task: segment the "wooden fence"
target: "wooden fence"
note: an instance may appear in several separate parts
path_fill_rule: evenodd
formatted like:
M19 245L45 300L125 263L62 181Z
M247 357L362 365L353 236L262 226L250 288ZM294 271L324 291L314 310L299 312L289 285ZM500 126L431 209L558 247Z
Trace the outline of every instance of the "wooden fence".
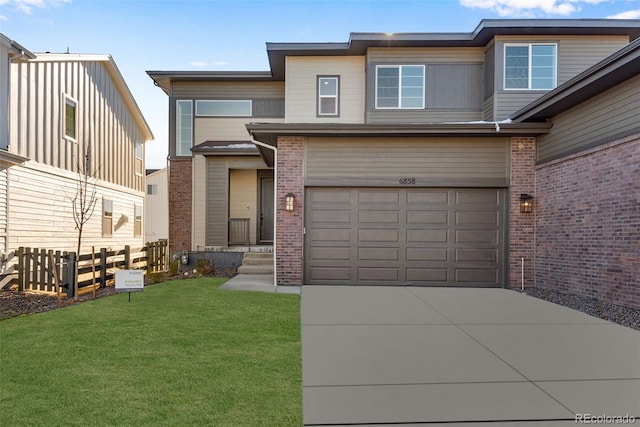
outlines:
M109 251L105 248L94 250L90 253L77 256L75 252L65 252L34 248L20 247L16 253L17 261L15 268L17 272L17 284L19 290L26 290L50 292L56 291L56 279L61 289L69 297L75 296L75 283L77 279L78 294L94 291L98 287L114 286L115 271L125 269L142 269L148 272L166 271L168 264L167 241L151 242L141 249L133 250L127 245L121 250Z

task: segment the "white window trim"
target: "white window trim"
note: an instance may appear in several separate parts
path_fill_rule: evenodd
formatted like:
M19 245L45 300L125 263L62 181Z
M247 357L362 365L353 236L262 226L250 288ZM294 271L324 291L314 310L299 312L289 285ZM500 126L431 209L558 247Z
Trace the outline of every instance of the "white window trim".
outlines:
M426 67L422 64L404 64L400 65L382 64L380 65L376 65L375 80L375 90L374 96L375 102L375 109L386 110L418 110L425 109L426 97L425 93L426 87ZM422 94L422 105L419 107L402 107L402 97L401 95L402 87L401 83L402 79L402 68L406 66L413 67L420 67L423 69L422 82L423 93ZM378 107L378 68L398 68L399 70L398 103L398 107Z
M317 117L339 117L339 102L340 84L340 80L339 76L329 75L317 75ZM336 84L336 91L335 95L321 95L320 86L320 82L324 79L331 79L335 80ZM335 113L323 113L321 107L323 99L335 99Z
M69 141L76 143L78 142L77 138L78 130L78 100L65 93L63 93L62 104L62 122L63 138ZM74 104L75 108L75 123L76 129L75 128L76 138L71 137L67 135L66 113L66 109L67 101L69 101Z
M253 113L253 105L252 100L247 99L243 100L231 100L215 99L210 100L202 99L200 100L196 100L195 103L194 117L252 117ZM200 114L198 111L198 104L202 102L218 102L241 103L249 103L249 114L247 115L220 114L213 115L207 114Z
M558 85L558 43L546 42L532 42L530 43L505 43L503 50L503 63L502 67L503 81L503 90L508 91L547 91L555 89ZM532 46L555 46L554 71L555 69L553 87L546 89L531 89L532 81ZM528 88L506 88L506 55L507 47L512 47L514 46L528 47L528 75L527 80Z

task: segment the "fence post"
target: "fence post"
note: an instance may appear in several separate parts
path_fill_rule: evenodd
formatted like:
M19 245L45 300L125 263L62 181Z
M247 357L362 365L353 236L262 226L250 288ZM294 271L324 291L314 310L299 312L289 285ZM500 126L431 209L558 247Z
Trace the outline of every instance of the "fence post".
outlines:
M129 245L125 245L125 249L124 247L125 252L124 256L125 270L129 270L131 265L130 260L130 247Z
M50 291L51 289L50 285L48 285L46 280L47 264L47 253L46 249L40 249L39 272L39 287L46 290Z
M24 271L25 269L23 253L24 255L24 247L19 247L17 254L18 260L18 265L17 263L18 271L18 288L20 291L24 291L25 287L24 286L24 281L25 275Z
M67 267L67 276L70 280L67 281L68 285L67 292L68 297L76 297L76 286L77 282L76 273L76 258L77 256L75 252L69 252L69 257Z
M31 274L31 249L28 247L25 248L24 257L24 280L24 287L23 291L30 288Z
M32 268L30 274L32 276L30 280L31 280L31 289L34 290L39 290L38 281L38 248L34 248L31 252L32 263Z
M100 287L102 288L106 287L107 262L106 249L107 248L101 248L100 251Z

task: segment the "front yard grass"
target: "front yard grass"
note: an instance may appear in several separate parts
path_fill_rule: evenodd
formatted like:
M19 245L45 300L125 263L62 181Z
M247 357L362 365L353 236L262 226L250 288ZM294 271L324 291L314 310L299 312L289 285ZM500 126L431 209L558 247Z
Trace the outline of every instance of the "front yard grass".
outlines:
M202 278L167 282L145 288L142 293L132 293L130 303L127 294L121 294L45 313L8 319L0 322L0 424L8 426L206 426L234 426L253 425L298 426L302 424L301 360L299 295L275 294L217 290L224 279Z

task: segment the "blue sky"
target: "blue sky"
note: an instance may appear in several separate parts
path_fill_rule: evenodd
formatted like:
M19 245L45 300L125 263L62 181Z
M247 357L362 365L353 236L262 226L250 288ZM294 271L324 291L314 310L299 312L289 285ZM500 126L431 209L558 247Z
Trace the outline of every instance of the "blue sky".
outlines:
M265 42L343 42L348 40L350 32L471 32L483 18L611 18L640 19L640 0L344 0L340 1L298 0L275 1L255 0L0 0L0 32L34 52L66 52L111 54L118 66L152 130L156 139L147 145L147 168L160 168L166 166L168 124L168 99L147 75L145 70L268 70Z

